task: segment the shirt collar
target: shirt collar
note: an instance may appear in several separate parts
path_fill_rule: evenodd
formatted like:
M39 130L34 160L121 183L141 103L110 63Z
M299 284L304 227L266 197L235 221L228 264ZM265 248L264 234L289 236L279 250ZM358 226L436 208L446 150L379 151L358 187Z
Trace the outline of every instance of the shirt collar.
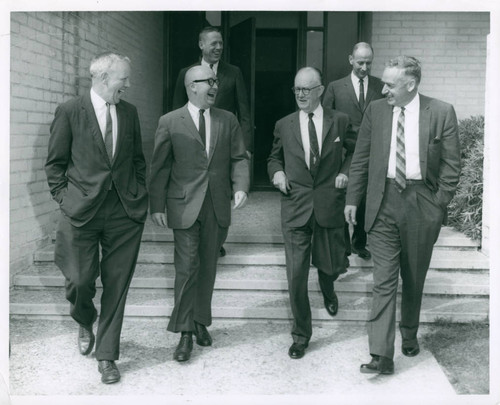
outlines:
M418 92L413 99L405 106L404 107L406 112L413 113L418 113L418 112L420 108L420 97ZM401 111L401 107L394 106L393 108L393 112L399 112Z
M368 75L361 79L356 76L352 70L351 75L351 79L354 85L359 86L359 80L363 80L365 87L368 83Z
M95 92L93 88L92 87L90 92L91 100L91 101L93 105L96 109L104 108L107 102L100 96Z
M187 107L191 114L194 115L198 115L200 110L201 109L197 107L189 101L188 100L188 105ZM206 108L204 113L209 112L210 108Z
M210 63L209 63L202 58L201 61L201 65L206 66L210 68ZM217 71L219 62L218 60L216 63L213 63L213 70Z
M321 103L320 103L317 108L313 111L314 117L318 119L322 119L323 115L323 109ZM300 110L300 114L304 117L302 118L308 118L308 113L307 113L302 110Z

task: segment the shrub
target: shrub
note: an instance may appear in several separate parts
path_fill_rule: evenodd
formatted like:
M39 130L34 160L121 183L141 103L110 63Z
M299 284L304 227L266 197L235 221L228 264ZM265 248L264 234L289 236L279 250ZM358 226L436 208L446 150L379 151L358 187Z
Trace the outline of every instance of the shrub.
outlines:
M461 151L462 167L460 179L456 194L450 203L448 210L448 218L449 224L459 231L476 240L481 240L482 220L483 182L484 133L484 116L477 116L459 121L459 134Z

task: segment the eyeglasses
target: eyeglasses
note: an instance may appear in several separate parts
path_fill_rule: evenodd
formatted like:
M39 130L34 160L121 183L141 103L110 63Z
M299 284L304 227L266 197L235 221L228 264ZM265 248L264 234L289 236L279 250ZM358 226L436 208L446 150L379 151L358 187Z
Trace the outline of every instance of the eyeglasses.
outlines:
M311 90L313 90L321 86L322 85L317 85L317 86L310 88L309 88L291 87L292 92L296 95L299 95L302 90L303 95L307 96L308 95L310 94Z
M193 80L193 83L203 82L207 82L210 87L213 87L215 83L216 84L219 85L219 81L218 79L208 78L207 79L203 79Z

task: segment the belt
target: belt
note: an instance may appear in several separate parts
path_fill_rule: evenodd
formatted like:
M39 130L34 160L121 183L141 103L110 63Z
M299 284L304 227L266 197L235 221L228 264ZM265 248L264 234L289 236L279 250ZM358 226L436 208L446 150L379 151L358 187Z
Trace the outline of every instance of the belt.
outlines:
M418 185L422 185L425 184L423 180L415 180L410 179L406 180L406 186ZM394 178L386 178L386 183L392 184L395 185L397 184Z

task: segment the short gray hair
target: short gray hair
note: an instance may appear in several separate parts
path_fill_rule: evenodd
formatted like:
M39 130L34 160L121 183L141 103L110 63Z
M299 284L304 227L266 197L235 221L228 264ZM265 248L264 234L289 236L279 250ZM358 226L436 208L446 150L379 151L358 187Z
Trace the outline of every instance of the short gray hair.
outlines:
M402 55L392 59L385 65L388 67L396 67L400 69L404 70L405 75L415 78L417 85L420 83L421 77L421 63L415 58L411 56Z
M90 72L92 79L100 77L104 74L108 72L112 65L119 61L123 61L131 64L130 59L126 56L119 54L111 52L105 52L94 57L90 64Z

